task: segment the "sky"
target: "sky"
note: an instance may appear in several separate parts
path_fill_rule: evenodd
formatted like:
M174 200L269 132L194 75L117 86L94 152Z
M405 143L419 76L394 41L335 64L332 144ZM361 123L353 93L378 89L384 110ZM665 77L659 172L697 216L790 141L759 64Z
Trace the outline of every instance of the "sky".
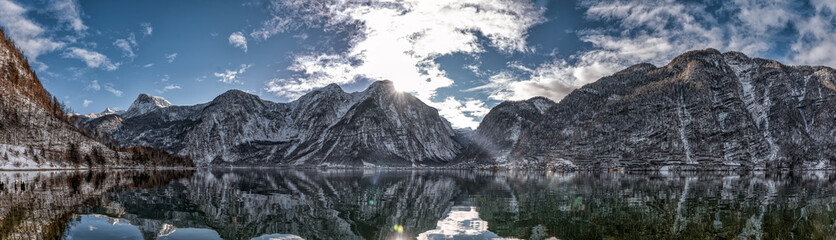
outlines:
M376 80L391 80L399 91L409 92L436 109L457 128L475 128L492 107L503 101L543 96L558 101L573 90L629 66L644 62L662 66L678 55L690 50L712 48L722 51L740 51L752 57L775 59L789 65L823 65L836 68L836 0L720 0L686 1L648 0L643 1L403 0L330 1L326 0L154 0L132 1L89 0L0 0L0 24L23 52L48 90L78 113L100 112L107 108L126 110L139 93L147 93L164 97L177 106L203 103L230 89L239 89L274 102L289 102L312 90L335 82L349 92L362 90Z

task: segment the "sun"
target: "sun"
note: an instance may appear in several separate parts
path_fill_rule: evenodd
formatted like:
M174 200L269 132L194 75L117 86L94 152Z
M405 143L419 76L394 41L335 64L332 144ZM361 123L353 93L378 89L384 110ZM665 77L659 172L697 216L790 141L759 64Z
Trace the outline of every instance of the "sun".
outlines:
M392 82L393 88L396 92L401 93L405 91L403 84L399 84L399 82L393 81Z

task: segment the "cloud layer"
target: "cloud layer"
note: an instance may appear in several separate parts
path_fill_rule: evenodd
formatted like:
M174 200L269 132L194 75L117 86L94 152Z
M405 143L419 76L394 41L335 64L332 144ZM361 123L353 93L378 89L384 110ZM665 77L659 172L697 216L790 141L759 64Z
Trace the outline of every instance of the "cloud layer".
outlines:
M30 20L26 16L27 10L18 4L10 0L0 0L0 25L4 26L6 34L12 38L17 46L22 49L25 54L30 58L34 60L39 56L59 49L63 47L65 43L53 39L45 34L46 30L38 24Z
M589 1L582 4L586 20L605 23L606 27L585 29L577 33L579 39L594 46L589 50L576 53L565 59L557 59L535 66L531 69L515 67L500 72L490 77L488 84L468 90L488 92L490 98L498 100L521 100L536 96L544 96L558 101L573 90L631 65L646 62L662 66L679 54L696 49L714 48L724 51L739 51L752 56L781 55L770 51L786 45L781 37L796 36L791 51L776 59L791 64L804 64L836 66L836 32L834 28L836 5L832 1L822 0L810 1L813 7L812 14L799 10L802 6L796 1L779 0L773 1L741 0L721 2L721 6L711 5L717 2L687 2L663 0L650 1ZM617 31L609 27L618 26Z
M292 3L278 3L284 6L303 7L309 16L307 24L320 24L324 28L340 27L331 31L350 31L349 47L343 52L313 52L296 56L288 69L296 73L295 77L274 79L267 84L267 91L286 97L295 98L308 91L331 83L344 84L353 83L359 79L382 80L392 80L398 89L411 92L428 104L440 109L440 113L456 127L474 127L478 124L472 112L462 111L480 103L475 103L471 100L465 101L452 97L435 100L437 89L449 87L454 83L436 61L439 57L456 53L469 54L482 53L487 47L505 53L530 51L526 44L527 31L531 26L544 22L543 10L526 1L495 0L445 1L413 1L372 1L368 3L342 2L330 2L324 5L297 1ZM288 28L285 18L278 17L267 21L264 26L273 26L272 30L259 30L252 34L264 38ZM488 40L483 43L480 38Z

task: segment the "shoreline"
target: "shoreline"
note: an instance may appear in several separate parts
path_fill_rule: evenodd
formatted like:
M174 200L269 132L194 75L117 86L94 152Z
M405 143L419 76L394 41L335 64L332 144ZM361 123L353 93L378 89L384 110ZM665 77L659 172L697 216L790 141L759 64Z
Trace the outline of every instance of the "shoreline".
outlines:
M67 167L51 168L24 168L6 169L0 168L0 172L26 172L49 171L76 171L85 170L89 171L124 170L141 170L145 171L168 170L190 170L213 169L253 169L276 170L361 170L366 171L370 170L377 171L410 171L419 170L423 171L448 170L489 171L534 171L557 172L598 172L621 173L705 173L732 172L763 172L767 173L776 172L809 172L836 171L836 168L814 168L792 169L785 168L781 169L743 169L737 168L733 169L719 168L679 169L664 169L664 167L654 168L627 168L623 167L617 168L559 168L525 167L491 166L469 167L369 167L331 166L327 167L317 166L214 166L192 167L126 167L100 167L88 168L84 167L72 168Z

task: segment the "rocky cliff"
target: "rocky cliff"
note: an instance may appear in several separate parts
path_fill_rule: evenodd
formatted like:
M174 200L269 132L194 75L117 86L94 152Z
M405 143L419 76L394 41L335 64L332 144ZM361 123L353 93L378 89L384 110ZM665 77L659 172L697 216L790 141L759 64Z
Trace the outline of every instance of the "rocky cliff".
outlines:
M390 81L380 81L373 84L363 92L346 93L338 85L331 85L311 92L290 103L274 103L238 90L231 90L217 97L209 103L190 106L173 106L161 98L142 94L124 114L112 114L84 121L88 128L106 134L122 145L137 145L157 147L179 155L192 157L199 165L320 166L353 166L374 165L397 166L424 166L445 164L456 156L463 146L456 138L456 133L434 108L428 106L410 94L395 91Z
M688 52L674 59L666 66L658 67L648 64L635 65L576 90L547 110L539 117L535 114L531 126L524 129L510 153L491 158L460 156L472 162L494 164L491 159L507 159L498 163L523 166L543 166L566 165L570 167L626 167L646 169L739 169L794 168L811 169L832 168L836 159L836 133L836 83L833 69L827 67L787 66L773 60L750 58L741 53L733 52L722 53L713 49ZM489 138L483 142L506 142L509 135L504 124L519 122L521 114L506 114L529 112L530 105L507 103L501 107L514 106L512 110L491 111L477 130L477 134ZM486 144L482 148L495 149Z
M508 163L508 157L510 153L515 147L524 133L538 123L546 111L556 103L543 97L536 97L525 101L508 101L501 103L492 109L485 117L471 137L471 144L458 156L454 162L456 164L471 165L475 163L482 164L504 164Z

